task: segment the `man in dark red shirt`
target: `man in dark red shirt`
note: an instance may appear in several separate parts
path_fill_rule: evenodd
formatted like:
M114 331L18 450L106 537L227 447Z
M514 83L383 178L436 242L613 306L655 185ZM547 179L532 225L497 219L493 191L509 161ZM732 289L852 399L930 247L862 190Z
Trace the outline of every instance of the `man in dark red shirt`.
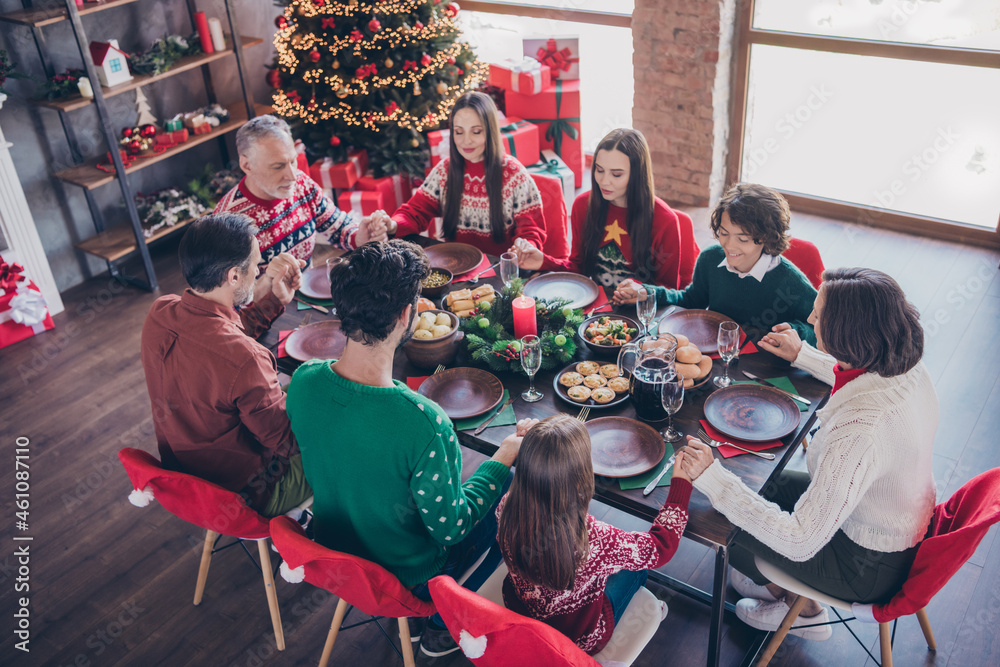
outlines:
M255 340L284 311L301 279L301 261L285 253L274 258L258 280L257 275L261 254L250 217L225 213L206 216L191 224L180 244L179 257L188 288L182 295L166 295L154 301L142 331L141 358L152 405L160 407L153 422L163 466L191 474L243 495L251 507L268 517L283 514L312 495L302 472L301 459L285 410L285 395L278 384L275 357Z

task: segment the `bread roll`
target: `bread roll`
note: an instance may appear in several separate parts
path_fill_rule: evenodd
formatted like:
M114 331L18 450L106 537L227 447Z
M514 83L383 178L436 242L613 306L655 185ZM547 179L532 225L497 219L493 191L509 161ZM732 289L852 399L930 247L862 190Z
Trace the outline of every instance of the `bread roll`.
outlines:
M690 344L690 341L688 337L682 334L671 334L677 339L678 343L678 349L686 346Z
M426 329L418 329L414 332L413 337L415 339L429 339L433 338L431 331Z
M701 360L698 362L699 372L698 379L702 378L711 372L712 366L712 359L708 356L703 356Z
M684 381L684 387L685 389L689 389L693 387L695 382L694 379L689 378L685 378Z
M685 364L696 364L700 361L702 354L698 348L689 344L682 347L679 347L676 352L676 361Z
M694 379L698 377L700 372L699 366L693 364L675 363L675 369L677 374L686 379Z

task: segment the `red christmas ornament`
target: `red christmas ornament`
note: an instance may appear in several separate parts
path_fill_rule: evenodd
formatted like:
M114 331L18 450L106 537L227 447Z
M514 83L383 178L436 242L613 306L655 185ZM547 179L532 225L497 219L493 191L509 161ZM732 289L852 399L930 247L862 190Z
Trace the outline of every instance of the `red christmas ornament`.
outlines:
M355 73L355 77L359 79L364 79L367 74L367 67L361 67L356 69Z
M414 30L419 31L423 29L424 28L424 24L422 22L418 21L414 24Z
M459 67L456 71L456 75L459 76L463 75L464 74L464 70L460 68Z
M341 144L341 140L340 138L336 136L332 136L329 141L330 145L333 147L339 146Z
M278 69L272 69L268 71L266 78L267 83L273 88L280 88L282 83L280 73Z
M132 136L132 132L133 133L131 128L124 128L122 131L123 137L127 138Z
M399 107L394 100L390 104L385 107L387 114L391 115L392 114L399 109Z
M420 61L423 66L427 66L430 65L433 59L430 55L425 53L426 54L423 54Z
M140 135L144 137L150 137L155 135L157 131L156 125L148 124L141 127L140 131Z
M309 57L312 62L315 63L319 61L321 57L320 51L314 49L309 53Z
M350 40L357 42L363 41L364 37L362 33L356 29L353 29L350 34Z
M380 22L376 19L372 19L368 24L369 30L374 33L379 31L381 27Z
M325 0L313 0L313 4L317 7L321 7L325 4Z
M453 65L456 63L456 59L453 57L449 57L447 61L449 64Z
M460 7L457 3L453 2L448 4L445 11L447 15L453 18L456 17L460 10Z
M280 29L285 29L288 23L286 17L282 15L279 15L274 22L276 26Z
M133 153L138 153L141 149L141 144L138 140L134 140L129 142L128 146L129 150Z

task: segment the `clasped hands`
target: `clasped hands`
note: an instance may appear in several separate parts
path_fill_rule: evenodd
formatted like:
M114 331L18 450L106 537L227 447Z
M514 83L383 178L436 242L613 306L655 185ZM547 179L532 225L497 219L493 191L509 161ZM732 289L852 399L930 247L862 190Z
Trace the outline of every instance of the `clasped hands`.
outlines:
M387 241L389 237L395 235L397 228L397 223L383 210L378 210L371 214L361 219L358 232L356 245L359 246L369 242L382 242Z
M254 285L254 301L259 302L269 294L273 294L284 306L290 303L294 297L295 291L300 288L302 280L301 269L305 267L306 262L293 256L286 252L278 255L271 260Z

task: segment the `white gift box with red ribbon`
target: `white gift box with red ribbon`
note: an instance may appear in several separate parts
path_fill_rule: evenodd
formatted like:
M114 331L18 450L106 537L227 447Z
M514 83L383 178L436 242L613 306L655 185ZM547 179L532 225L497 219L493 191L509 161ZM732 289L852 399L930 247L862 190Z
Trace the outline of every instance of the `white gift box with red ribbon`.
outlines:
M385 212L391 215L404 203L409 199L412 193L412 183L408 174L398 174L377 178L369 174L358 180L357 188L363 191L379 191L382 195Z
M333 198L332 190L344 190L352 188L368 169L368 156L365 150L348 152L348 160L341 162L334 162L331 158L327 157L314 163L310 168L310 176L324 191L328 197Z
M432 169L440 161L449 156L450 146L450 129L435 130L428 133L428 140L430 148L430 159Z
M339 208L344 211L352 213L359 217L366 216L371 214L378 210L386 210L385 199L382 191L353 190L342 192L339 196L337 203Z
M4 347L54 328L54 324L48 312L46 303L38 287L30 279L18 283L16 289L5 290L0 287L0 348Z
M490 64L489 75L489 83L507 90L530 95L539 93L543 88L551 83L552 78L551 69L534 58L526 56L520 61L508 59L499 64Z

